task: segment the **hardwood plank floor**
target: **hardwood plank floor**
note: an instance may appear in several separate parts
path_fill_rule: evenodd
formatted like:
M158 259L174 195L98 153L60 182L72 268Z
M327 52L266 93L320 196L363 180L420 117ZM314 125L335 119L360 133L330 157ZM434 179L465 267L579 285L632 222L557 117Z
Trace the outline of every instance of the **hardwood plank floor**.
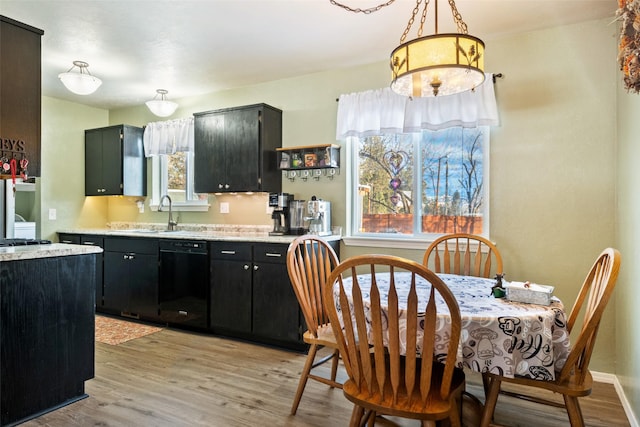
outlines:
M315 427L348 425L351 407L340 391L314 381L309 381L296 416L288 415L305 355L223 338L166 329L160 332L114 346L96 342L96 377L86 383L86 391L90 397L25 423L26 427L43 426L58 427L89 426L113 427L122 426L231 426L278 426ZM547 427L570 426L562 409L545 407L500 395L495 422L508 426ZM589 427L630 426L612 385L597 383L592 395L581 400L586 423ZM468 378L468 390L479 397L481 393L480 377L472 373ZM379 425L417 425L415 421L391 419ZM469 416L465 425L472 426L473 422Z

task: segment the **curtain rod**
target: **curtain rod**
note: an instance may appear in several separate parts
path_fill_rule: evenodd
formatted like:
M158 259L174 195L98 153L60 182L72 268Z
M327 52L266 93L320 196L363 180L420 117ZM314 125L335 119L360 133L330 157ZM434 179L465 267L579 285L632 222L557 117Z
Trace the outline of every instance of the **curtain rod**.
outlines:
M496 79L501 78L502 78L505 76L501 73L497 73L492 75L492 79L494 84L496 83ZM340 101L339 100L339 98L336 98L336 102Z

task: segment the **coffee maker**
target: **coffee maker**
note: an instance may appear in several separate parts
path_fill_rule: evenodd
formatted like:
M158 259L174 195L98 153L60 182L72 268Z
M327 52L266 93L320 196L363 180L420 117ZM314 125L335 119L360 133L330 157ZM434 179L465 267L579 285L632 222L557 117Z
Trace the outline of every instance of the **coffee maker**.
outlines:
M305 200L291 200L289 203L289 234L294 235L302 235L306 233L307 229L305 226Z
M270 193L268 202L269 206L274 208L272 213L273 225L273 230L268 234L272 236L286 235L289 231L289 205L293 198L293 194L285 193Z
M312 196L311 200L307 204L307 217L304 219L309 221L309 233L321 236L331 235L331 211L330 202L316 198L316 196Z

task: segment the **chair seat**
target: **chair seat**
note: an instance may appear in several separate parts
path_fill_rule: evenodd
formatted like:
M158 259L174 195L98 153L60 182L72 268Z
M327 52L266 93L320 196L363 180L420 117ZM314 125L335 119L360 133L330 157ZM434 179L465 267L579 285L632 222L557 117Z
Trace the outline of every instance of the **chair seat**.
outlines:
M587 371L583 383L576 383L574 374L566 380L562 381L557 380L553 381L545 381L521 377L510 378L504 377L500 377L500 381L546 389L555 392L565 395L580 397L587 396L591 394L593 379L590 371ZM495 375L489 374L492 378Z
M422 403L418 384L414 388L411 399L406 395L406 388L404 384L400 385L397 402L393 403L393 393L391 384L388 377L384 389L384 400L377 391L373 396L369 393L366 383L359 386L352 380L347 380L343 385L343 391L346 398L357 405L373 408L376 401L380 406L373 409L376 413L413 419L441 420L449 417L451 410L451 401L440 398L440 388L444 365L435 361L431 381L431 389L425 404ZM462 369L455 368L451 388L451 394L460 400L465 387L465 375Z
M315 344L325 346L330 346L337 349L337 343L331 324L324 324L326 325L319 326L317 330L317 336L316 336L308 330L303 334L303 341L308 344Z

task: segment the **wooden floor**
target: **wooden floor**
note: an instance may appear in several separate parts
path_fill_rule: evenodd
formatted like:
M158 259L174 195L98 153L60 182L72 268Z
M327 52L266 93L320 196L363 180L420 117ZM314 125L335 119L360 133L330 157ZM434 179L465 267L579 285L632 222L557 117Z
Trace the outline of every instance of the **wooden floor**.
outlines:
M156 427L169 426L348 426L351 407L340 391L314 381L309 382L296 416L289 416L290 406L306 355L211 336L166 329L160 332L114 346L96 343L96 377L86 383L86 391L90 397L27 422L23 426L71 427L76 426L152 426ZM501 396L496 411L496 422L508 426L547 427L569 426L565 413L560 409L546 407ZM612 385L597 383L592 396L580 400L589 427L630 426ZM468 378L468 390L480 397L479 377L472 373ZM416 421L394 420L403 426L416 425ZM470 427L474 424L469 416L464 424ZM382 421L380 425L396 425Z

